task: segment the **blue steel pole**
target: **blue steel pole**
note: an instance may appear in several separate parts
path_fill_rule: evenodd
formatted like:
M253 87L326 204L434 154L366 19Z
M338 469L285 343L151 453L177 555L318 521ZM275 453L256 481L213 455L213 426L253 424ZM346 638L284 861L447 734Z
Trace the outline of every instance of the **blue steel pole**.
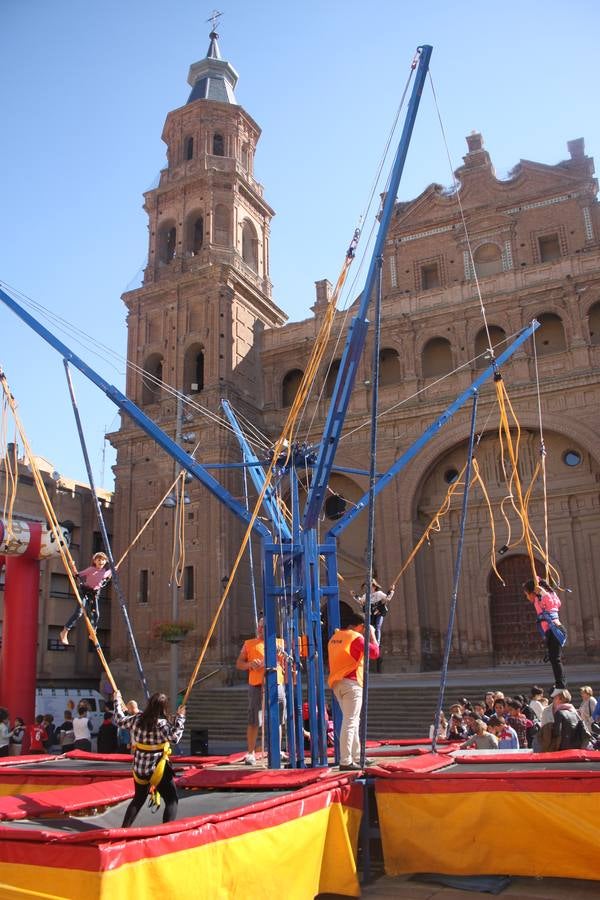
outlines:
M294 662L295 676L293 696L294 707L292 720L295 728L296 742L296 757L294 762L296 767L305 768L304 741L304 732L302 710L303 701L301 656L299 643L300 639L300 615L298 597L303 568L297 555L294 553L290 562L293 625L293 632L294 638L292 652ZM299 498L298 479L295 466L290 467L290 486L292 510L292 520L293 542L295 547L300 546L300 526L299 517L300 511ZM292 757L290 752L290 762Z
M370 459L369 503L367 544L368 550L365 607L362 713L360 724L360 764L363 769L365 765L368 718L368 695L370 664L369 651L371 640L371 591L374 574L375 497L377 436L379 383L379 362L382 286L381 276L383 259L378 256L378 262L374 316L374 332L372 374L372 393Z
M439 696L434 721L434 728L432 742L432 752L436 752L437 736L444 696L456 611L459 585L462 563L462 558L467 514L475 436L475 427L477 411L478 392L474 389L469 443L467 461L464 478L465 478L460 524L459 537L455 564L452 593L441 674Z
M340 628L341 623L340 616L340 610L337 561L337 546L335 541L329 539L326 544L321 546L321 551L325 556L327 579L327 586L326 590L327 602L328 637L330 639L336 629ZM339 735L341 730L342 716L340 707L332 692L332 714L334 726L334 762L339 765Z
M374 489L375 497L379 494L398 473L420 452L430 439L437 435L442 428L467 401L472 395L472 390L480 388L483 383L496 374L498 370L527 339L532 335L539 326L537 321L533 320L530 326L523 330L515 340L497 359L494 363L484 370L458 398L449 405L446 409L384 474L378 479ZM328 537L337 538L367 505L369 500L369 492L367 492L348 513L344 514L328 532Z
M313 530L311 543L313 551L311 559L311 566L313 582L313 621L316 656L315 662L316 674L318 725L318 738L319 764L327 767L326 720L325 684L322 632L320 576L320 562L315 532Z
M276 639L276 609L278 594L278 589L273 575L274 569L273 562L280 549L277 545L268 545L265 549L264 615L265 680L264 691L268 756L268 762L269 768L281 768L279 725L280 727L278 696L277 671L278 657Z
M235 415L228 401L223 398L221 405L228 419L241 446L245 463L254 463L249 468L250 476L259 495L263 489L265 480L265 474L256 455L251 448L242 431ZM278 533L287 540L291 540L291 533L284 517L277 503L273 488L269 486L265 493L263 504Z
M357 315L350 326L344 351L335 385L305 508L303 524L305 531L315 527L325 497L325 493L348 407L366 335L367 323L366 316L376 278L378 258L384 256L385 241L396 202L398 190L432 53L432 46L424 45L418 49L419 60L412 92L400 141L392 169L381 213L379 227Z
M258 610L256 586L252 542L251 536L248 542L249 560L250 575L251 587L255 633L258 628ZM244 492L245 504L247 511L249 508L248 486L247 479L247 470L243 469L244 481Z
M313 586L310 560L315 554L311 552L311 548L313 534L304 532L301 536L303 549L302 559L303 569L304 599L304 618L307 652L306 660L307 682L307 695L309 718L309 730L311 737L311 763L313 767L317 767L319 751L317 703L317 689L315 665L316 652L313 623Z
M51 346L61 354L64 360L71 363L99 388L125 413L182 467L196 478L236 516L247 524L251 521L252 515L199 464L194 460L166 434L130 400L114 386L109 384L69 348L25 310L8 294L0 288L0 300ZM270 538L269 530L258 518L253 527L265 538Z
M64 360L64 366L76 424L95 508L96 516L102 537L103 543L108 559L112 575L112 579L119 601L136 667L146 699L150 698L150 693L131 623L127 605L116 566L104 518L95 485L94 478L81 420L68 363Z

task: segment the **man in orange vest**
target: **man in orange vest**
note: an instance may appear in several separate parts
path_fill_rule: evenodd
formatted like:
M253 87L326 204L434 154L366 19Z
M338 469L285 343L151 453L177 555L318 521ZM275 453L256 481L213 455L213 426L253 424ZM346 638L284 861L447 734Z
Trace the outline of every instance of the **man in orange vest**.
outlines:
M362 692L364 665L365 641L364 635L365 625L364 615L352 613L345 628L336 630L330 639L328 645L328 651L330 674L328 682L342 711L342 723L339 741L340 755L340 770L360 770L360 751L359 728L362 703ZM369 625L369 659L377 659L379 655L379 648L373 627Z
M259 726L261 725L265 669L264 622L262 617L258 620L257 637L245 641L236 662L236 668L248 672L248 715L247 738L247 753L244 760L245 764L251 766L257 765L255 752ZM284 686L284 677L280 659L278 655L277 674L278 697L281 723L286 720L286 702ZM283 641L278 638L277 643L278 650L283 651ZM284 753L281 758L287 758Z

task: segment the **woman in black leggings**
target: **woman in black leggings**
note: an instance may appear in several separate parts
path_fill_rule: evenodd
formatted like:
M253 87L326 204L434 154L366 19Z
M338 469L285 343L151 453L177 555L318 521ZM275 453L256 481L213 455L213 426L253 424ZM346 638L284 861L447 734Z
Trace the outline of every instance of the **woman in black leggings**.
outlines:
M156 693L151 696L143 712L128 716L119 691L115 695L115 708L113 718L115 724L130 731L133 752L133 776L135 784L135 794L125 813L122 827L130 827L143 805L150 791L165 801L165 810L163 816L163 823L174 820L177 812L178 800L173 770L168 760L171 751L170 744L179 742L183 733L185 722L185 706L179 707L173 721L168 717L166 694Z

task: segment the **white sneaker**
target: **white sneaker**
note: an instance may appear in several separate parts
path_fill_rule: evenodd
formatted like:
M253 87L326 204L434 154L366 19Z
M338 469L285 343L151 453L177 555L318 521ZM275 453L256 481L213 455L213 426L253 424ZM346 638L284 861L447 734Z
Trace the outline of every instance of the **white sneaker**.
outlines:
M254 752L250 752L245 755L244 761L245 765L251 766L255 766L256 764L256 757Z

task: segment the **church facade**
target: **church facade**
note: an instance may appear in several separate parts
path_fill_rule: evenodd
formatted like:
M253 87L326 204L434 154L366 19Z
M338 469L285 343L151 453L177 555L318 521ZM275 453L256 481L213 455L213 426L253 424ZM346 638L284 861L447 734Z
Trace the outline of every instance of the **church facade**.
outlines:
M590 658L600 647L599 404L600 400L600 219L593 165L581 139L568 142L568 158L553 166L522 160L504 181L497 178L480 134L473 133L453 190L430 184L414 201L397 203L384 257L378 469L384 472L489 362L490 343L496 355L535 317L541 328L501 371L519 428L519 472L527 489L545 449L546 493L539 476L531 488L528 517L561 580L570 659ZM214 31L206 58L190 68L191 93L186 105L168 114L163 133L168 159L157 186L144 196L149 222L149 254L142 287L123 295L128 313L128 395L204 464L235 463L241 458L237 441L218 419L221 398L229 399L249 434L267 453L282 428L329 300L332 285L320 279L311 318L291 324L273 299L269 271L270 208L252 170L260 128L235 100L236 70L222 59ZM185 502L176 520L168 489L177 475L173 462L125 421L112 437L117 453L114 511L117 551L123 551L159 505L159 510L130 552L122 573L141 654L161 672L168 670L166 647L154 639L156 623L170 618L175 598L179 618L195 626L181 650L181 672L191 669L241 542L242 530L232 515L195 481L185 484ZM382 645L386 670L419 670L439 666L457 548L460 484L448 512L402 576L402 565L437 513L465 464L470 412L464 410L452 419L377 500L375 558L377 578L385 586L398 582L384 627ZM492 382L479 397L476 458L481 479L471 490L452 664L470 666L526 661L541 654L532 614L519 586L532 573L511 499L514 488L498 441L498 411ZM369 453L371 334L363 357L337 459L341 466L364 469ZM252 627L250 566L245 560L210 649L210 664L230 664ZM310 398L302 438L317 444L323 427L349 318L341 310L336 316L327 363ZM339 540L339 562L345 602L365 579L367 526L365 514L356 519ZM367 490L366 478L334 473L325 506L323 529ZM131 668L125 638L113 620L112 657L116 672L126 678ZM246 486L239 469L221 469L215 474L233 495L243 500ZM180 565L180 587L174 587L173 541ZM183 392L192 402L179 406L170 389Z

